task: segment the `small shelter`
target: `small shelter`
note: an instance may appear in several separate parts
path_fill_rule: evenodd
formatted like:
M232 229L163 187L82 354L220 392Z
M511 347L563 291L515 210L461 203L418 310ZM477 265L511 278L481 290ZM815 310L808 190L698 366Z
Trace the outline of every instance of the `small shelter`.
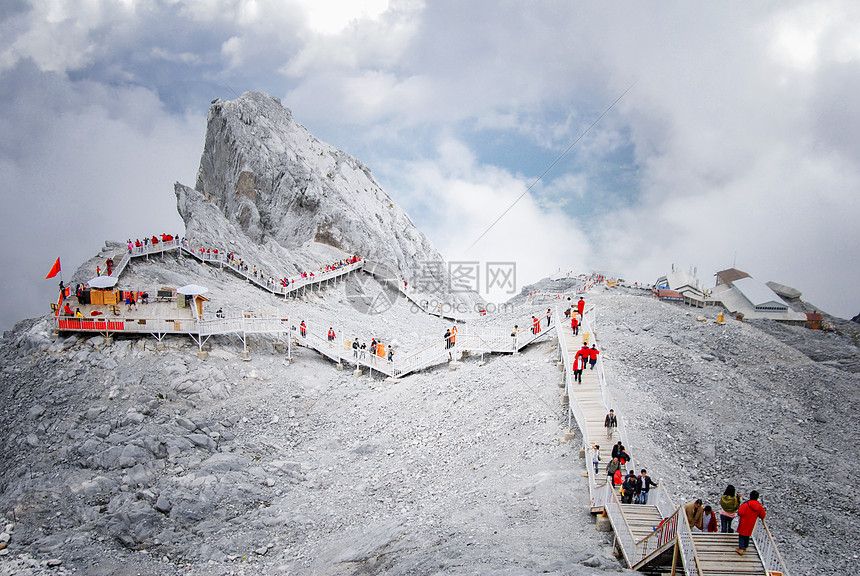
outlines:
M185 296L185 299L181 298L177 298L177 303L178 307L183 307L186 300L192 300L196 308L198 318L202 317L202 311L203 301L207 302L210 300L201 295L208 292L208 288L194 284L187 285L177 289L177 293Z
M816 311L812 313L806 313L806 319L807 317L806 326L807 328L815 330L819 330L823 321L823 315Z

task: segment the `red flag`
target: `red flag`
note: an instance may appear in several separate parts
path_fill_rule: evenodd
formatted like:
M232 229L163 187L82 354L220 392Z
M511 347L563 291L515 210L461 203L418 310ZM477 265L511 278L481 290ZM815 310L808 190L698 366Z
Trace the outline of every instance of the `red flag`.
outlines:
M53 265L49 273L46 277L46 279L49 279L55 277L61 270L60 259L59 256Z

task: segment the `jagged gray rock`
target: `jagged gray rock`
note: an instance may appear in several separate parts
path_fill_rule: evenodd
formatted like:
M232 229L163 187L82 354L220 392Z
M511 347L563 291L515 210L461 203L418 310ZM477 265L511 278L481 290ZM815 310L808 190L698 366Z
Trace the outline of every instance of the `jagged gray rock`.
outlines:
M247 92L234 101L216 101L209 111L204 149L194 189L179 183L175 185L178 209L186 224L186 235L194 243L236 251L247 261L261 264L266 273L278 278L318 265L321 245L336 249L332 254L358 254L388 267L410 283L427 274L435 278L433 285L448 288L447 268L441 256L410 218L382 188L365 165L349 155L317 139L295 121L290 110L277 99L258 92ZM477 301L477 294L454 293L446 298L471 304Z

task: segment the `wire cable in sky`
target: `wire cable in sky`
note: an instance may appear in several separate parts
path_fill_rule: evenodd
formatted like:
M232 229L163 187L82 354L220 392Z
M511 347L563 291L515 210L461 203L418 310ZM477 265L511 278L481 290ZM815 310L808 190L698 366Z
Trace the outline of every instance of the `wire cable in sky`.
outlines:
M631 89L635 86L635 81L608 107L584 130L562 154L555 159L526 189L485 231L467 248L467 252L473 248L530 190L576 145Z

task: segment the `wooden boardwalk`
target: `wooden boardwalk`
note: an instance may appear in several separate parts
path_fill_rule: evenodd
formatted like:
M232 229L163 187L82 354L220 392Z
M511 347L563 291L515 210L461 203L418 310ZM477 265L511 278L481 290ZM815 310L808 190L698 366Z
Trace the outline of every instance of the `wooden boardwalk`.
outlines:
M588 475L592 512L608 516L622 555L630 568L650 572L666 571L675 574L677 569L689 576L787 576L787 571L764 521L758 521L746 553L742 556L736 553L738 534L701 533L691 531L682 506L675 506L661 485L650 490L647 504L622 504L618 488L607 482L606 467L611 461L611 448L619 441L625 444L629 433L617 406L613 405L603 369L604 356L600 353L595 368L585 367L580 382L574 381L572 366L577 351L586 343L590 346L598 343L587 311L578 336L574 335L569 325L558 325L559 357L564 366L566 394L568 398L570 425L575 421L582 437ZM608 438L604 422L609 409L613 409L619 421L619 428ZM592 463L595 446L599 446L600 466L596 475ZM635 460L622 467L622 474L626 474L628 467L635 471ZM563 308L556 309L556 317L563 318Z
M393 360L370 354L370 350L355 355L341 328L336 330L336 339L329 341L327 337L328 326L338 326L336 321L326 322L322 325L307 325L303 335L296 324L276 312L245 312L220 315L199 315L190 308L177 309L175 304L151 303L123 312L124 305L102 306L84 306L86 314L97 308L103 315L78 318L56 314L55 327L58 332L100 333L108 337L116 333L153 335L159 342L168 334L187 335L195 341L201 353L206 342L213 335L233 334L240 338L247 354L247 335L252 334L268 334L287 337L288 351L294 345L310 348L341 366L345 363L396 378L437 365L460 359L464 352L485 353L513 353L539 339L555 333L545 317L539 319L539 330L524 329L513 339L510 328L463 325L453 347L446 346L445 338L439 338L416 352L408 353L398 350ZM119 278L133 258L147 258L177 251L204 263L229 270L259 288L278 296L300 296L307 290L320 289L343 280L351 273L367 273L391 284L414 303L418 303L422 295L414 290L406 291L404 282L391 271L379 272L383 268L363 259L292 282L287 287L267 281L262 275L253 274L223 252L195 249L184 241L173 240L134 248L113 256L120 261L112 275ZM531 318L523 318L518 321L521 326L532 326ZM426 313L450 319L454 318L424 308Z

